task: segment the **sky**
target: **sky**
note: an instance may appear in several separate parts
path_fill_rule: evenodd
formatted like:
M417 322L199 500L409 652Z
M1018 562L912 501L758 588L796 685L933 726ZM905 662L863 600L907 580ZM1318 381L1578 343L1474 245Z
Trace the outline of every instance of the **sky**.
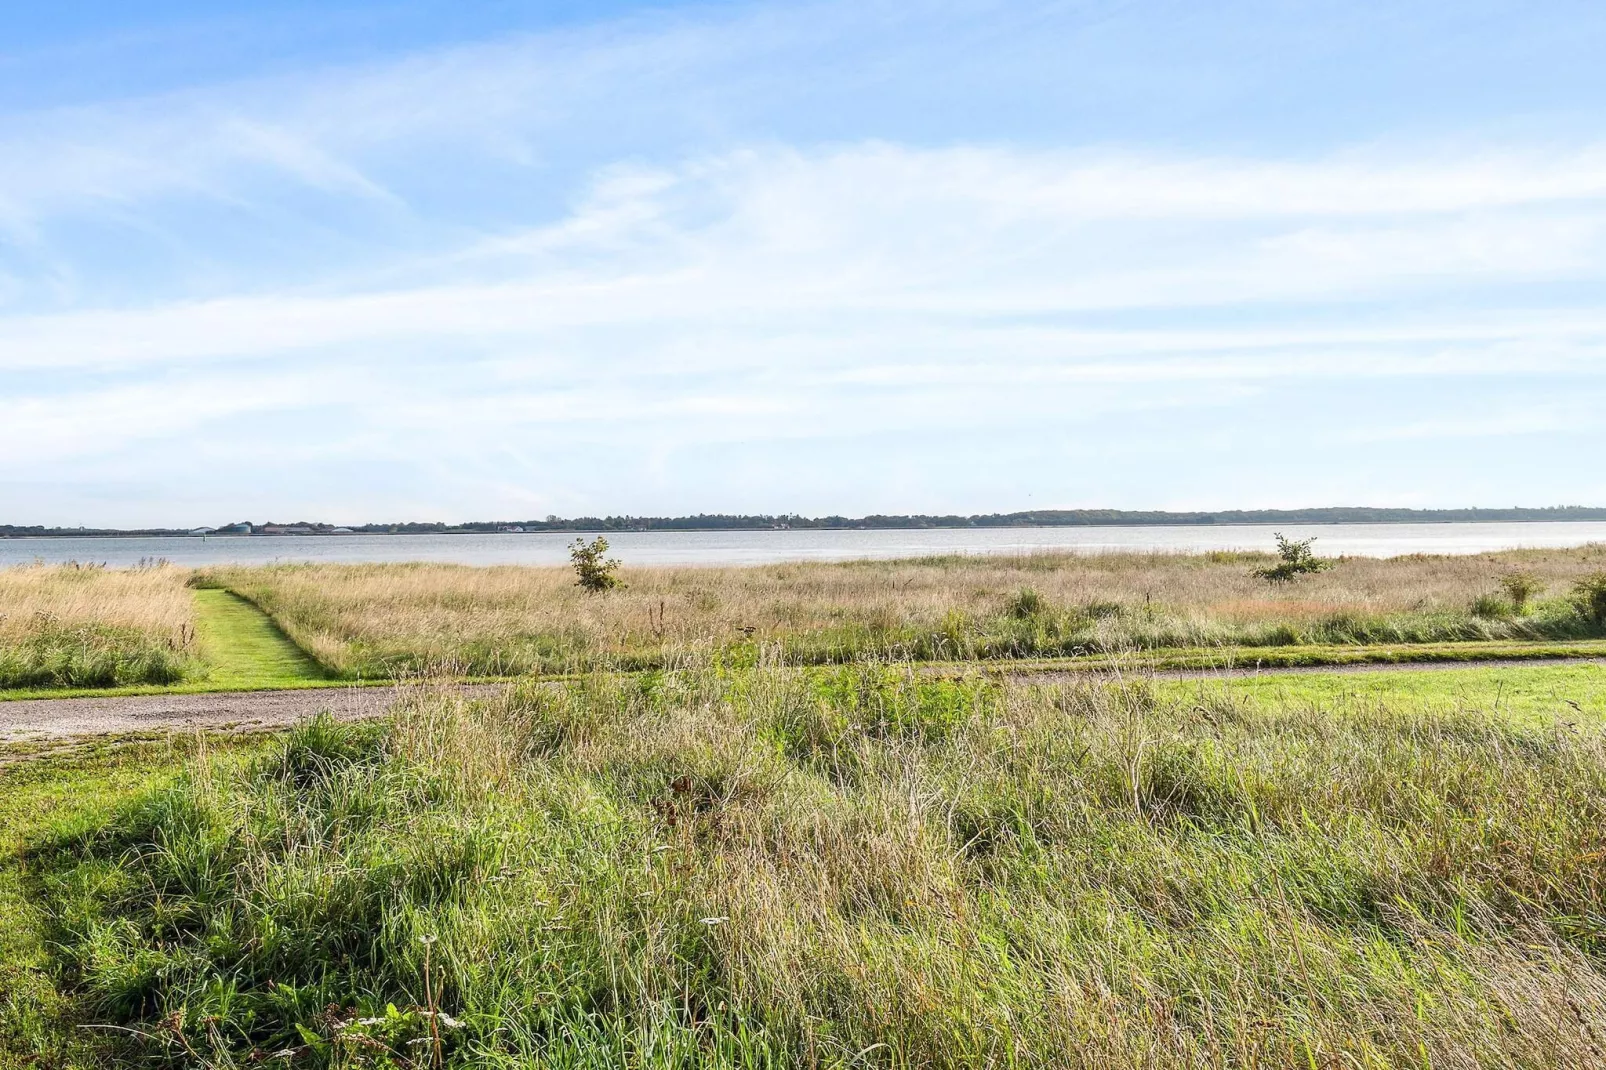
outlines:
M596 514L981 512L1088 507L1148 509L1606 504L1606 5L1593 2L1188 0L710 2L81 2L47 5L0 0L0 523L139 527L304 519L337 522L504 519Z

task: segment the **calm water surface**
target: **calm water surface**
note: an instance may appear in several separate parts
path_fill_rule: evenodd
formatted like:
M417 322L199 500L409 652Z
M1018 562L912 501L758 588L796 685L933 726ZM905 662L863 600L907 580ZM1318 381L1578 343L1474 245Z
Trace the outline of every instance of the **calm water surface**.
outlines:
M1054 550L1092 553L1114 551L1201 551L1217 549L1274 549L1273 526L1214 526L961 529L834 531L634 532L608 533L612 556L636 565L743 565L784 561L890 558L938 554L1014 554ZM506 533L478 535L232 536L147 538L0 538L0 566L73 560L122 567L157 557L182 566L303 562L376 562L431 561L477 565L510 564L564 564L575 533ZM1349 525L1280 525L1275 528L1296 539L1315 536L1317 553L1386 557L1410 553L1466 554L1521 547L1566 547L1606 541L1606 522Z

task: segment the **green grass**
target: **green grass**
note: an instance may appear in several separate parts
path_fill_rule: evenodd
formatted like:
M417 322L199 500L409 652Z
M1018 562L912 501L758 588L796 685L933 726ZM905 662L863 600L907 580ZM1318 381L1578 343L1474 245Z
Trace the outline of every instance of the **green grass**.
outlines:
M1526 659L1597 659L1606 657L1606 641L1586 640L1574 642L1515 642L1358 646L1299 646L1268 649L1211 648L1138 651L1116 655L1097 654L1062 658L1009 659L980 665L969 661L926 662L926 669L938 675L963 675L982 667L1011 674L1123 671L1137 674L1178 670L1255 669L1273 674L1279 669L1301 669L1324 666L1451 665L1471 661L1520 661ZM391 679L351 679L334 675L291 675L272 672L213 672L204 678L171 685L143 685L106 688L31 688L0 691L0 702L38 698L129 697L158 694L210 693L239 690L327 688L387 685ZM753 665L762 659L762 650L750 644L723 652L731 663ZM513 676L454 676L448 678L461 683L498 683L521 679ZM322 672L311 659L301 655L303 673ZM575 673L556 673L539 677L548 680L571 680ZM281 646L274 656L284 656Z
M131 685L157 685L181 681L196 670L195 658L164 643L162 639L136 628L99 624L47 625L32 630L22 641L0 646L0 688L18 690L41 690L66 688L99 689Z
M60 986L52 944L56 932L39 894L41 870L34 852L114 824L123 806L171 783L194 757L193 739L155 742L100 741L57 754L0 764L0 1070L42 1067L104 1067L131 1053L125 1038L114 1033L81 1029L83 1006ZM218 741L212 749L247 752L256 741ZM0 748L0 759L26 754L18 748Z
M454 1066L1307 1067L1579 1067L1601 1064L1606 1006L1606 731L1556 699L1601 693L1592 666L1285 678L1286 695L1255 679L1208 686L1140 679L1124 686L933 679L905 666L808 671L726 668L590 678L483 703L421 698L385 724L309 723L250 755L193 762L180 776L153 764L143 789L118 781L93 807L69 784L52 815L25 797L8 820L27 847L27 873L8 900L23 974L39 987L31 1031L0 1035L16 1065L86 1022L139 1030L116 1044L154 1064L239 1066L285 1050L289 1066L431 1066L437 1050Z
M121 698L158 695L204 694L240 691L322 689L390 685L395 681L379 679L355 680L325 677L316 679L267 679L249 686L209 678L166 686L144 685L103 688L35 688L0 691L0 702L45 699L96 698ZM462 682L498 682L494 679L464 678Z
M1010 672L1057 671L1069 668L1147 670L1266 670L1355 665L1453 664L1457 662L1536 659L1589 659L1606 657L1606 640L1580 640L1571 642L1517 641L1351 645L1302 645L1268 648L1254 648L1225 645L1209 647L1142 649L1059 658L1021 658L991 663L993 668ZM974 662L951 661L932 664L959 669L975 666Z
M1230 696L1266 709L1307 709L1327 711L1369 706L1419 714L1457 715L1466 711L1487 710L1517 722L1542 726L1561 721L1597 726L1606 725L1606 664L1458 668L1448 667L1396 672L1332 673L1301 673L1195 681L1164 681L1155 685L1160 692L1209 704Z
M223 589L203 589L192 592L199 656L177 654L147 643L148 650L135 642L139 635L121 636L118 643L94 643L94 629L78 628L70 642L53 642L46 656L32 658L28 673L7 671L5 657L21 658L17 650L0 651L0 683L13 682L19 685L0 690L0 701L33 698L99 697L333 686L342 685L288 638L273 620L249 602Z
M197 631L208 667L207 685L218 690L271 688L297 685L325 679L327 675L314 660L294 644L268 616L249 602L226 590L203 589L194 592Z

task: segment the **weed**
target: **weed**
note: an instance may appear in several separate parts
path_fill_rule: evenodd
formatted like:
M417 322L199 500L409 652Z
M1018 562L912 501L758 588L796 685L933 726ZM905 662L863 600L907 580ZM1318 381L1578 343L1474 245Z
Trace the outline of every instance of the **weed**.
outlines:
M1501 619L1511 616L1514 612L1518 612L1514 604L1494 594L1481 594L1473 600L1470 607L1471 614L1475 617L1490 619Z
M1030 619L1042 613L1046 608L1046 604L1043 598L1036 590L1029 588L1023 588L1010 598L1006 610L1009 615L1018 620Z

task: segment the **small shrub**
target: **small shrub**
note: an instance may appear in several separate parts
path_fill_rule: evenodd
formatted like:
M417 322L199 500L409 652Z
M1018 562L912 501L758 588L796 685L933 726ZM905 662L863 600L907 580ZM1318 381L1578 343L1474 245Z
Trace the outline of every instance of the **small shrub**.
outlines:
M1606 572L1598 572L1578 580L1574 586L1574 592L1580 612L1592 623L1599 625L1606 625Z
M1504 618L1511 615L1516 606L1495 594L1485 594L1479 596L1472 601L1469 611L1476 617L1494 619Z
M1042 613L1046 607L1046 602L1038 592L1030 588L1024 588L1015 594L1008 603L1008 614L1017 619L1030 619Z
M623 587L616 574L620 561L604 557L610 547L605 537L599 535L589 544L580 539L575 540L570 549L571 560L577 576L577 585L589 592L598 593Z
M1521 571L1514 571L1500 578L1500 586L1507 596L1515 613L1520 614L1524 613L1531 598L1541 592L1544 586L1541 580L1531 572Z
M1252 575L1273 584L1289 583L1299 575L1322 572L1332 567L1332 561L1315 557L1311 549L1315 539L1291 540L1278 531L1275 535L1280 560L1275 565L1253 570Z

